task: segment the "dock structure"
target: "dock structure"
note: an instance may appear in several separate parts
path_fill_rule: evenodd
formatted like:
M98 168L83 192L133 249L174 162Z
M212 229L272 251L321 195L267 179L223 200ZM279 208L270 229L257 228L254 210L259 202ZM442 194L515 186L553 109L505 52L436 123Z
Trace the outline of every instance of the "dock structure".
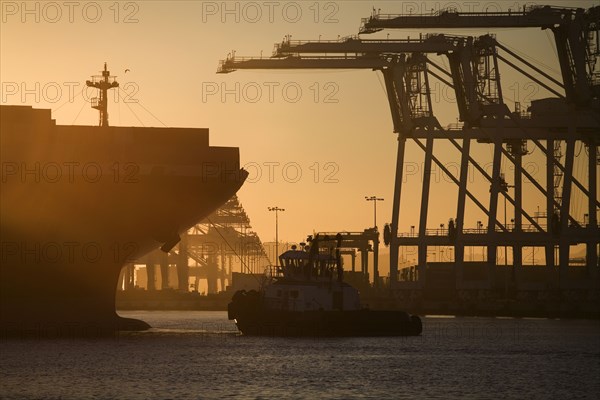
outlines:
M180 243L168 253L156 250L137 260L135 265L139 265L136 278L134 263L123 270L121 289L131 290L137 285L151 291L159 289L157 285L160 276L160 290L175 288L181 292L198 291L200 280L207 280L207 295L226 290L227 285L231 285L233 272L237 269L244 273L262 273L269 263L267 255L260 239L251 227L249 218L236 195L223 206L182 235Z
M445 32L468 28L535 28L552 30L562 79L557 79L498 41L494 35L458 36L447 34L428 34L415 39L368 39L352 36L330 41L293 41L288 37L276 46L272 58L239 58L233 53L219 64L218 73L227 73L243 69L373 69L383 74L394 130L398 138L392 214L386 242L390 247L389 288L440 292L442 286L456 292L468 290L488 291L511 287L521 291L539 289L598 291L600 278L598 261L600 244L598 182L600 122L600 7L580 9L543 6L525 8L521 11L466 13L447 10L425 15L405 15L375 14L363 20L360 33L365 34L387 29L443 28ZM418 226L409 233L399 232L404 175L407 141L423 151L423 175ZM457 186L456 209L447 211L452 217L448 222L432 229L428 224L432 170L435 166ZM552 97L533 100L526 113L517 102L513 111L505 104L499 66L510 68L545 89ZM434 115L430 83L433 78L452 88L456 97L458 123L444 128ZM434 152L443 141L459 154L457 173L452 172ZM533 212L524 205L524 181L530 182L537 195L545 199L541 211ZM544 169L541 179L524 168L523 159L534 150L543 155ZM416 263L399 272L399 253L408 246L417 248ZM486 199L469 185L469 171L475 171L490 187ZM523 248L538 250L542 260L535 268L524 268ZM428 260L431 248L445 247L451 256L438 262ZM491 171L474 154L474 147L489 147ZM467 261L466 251L483 248L483 261ZM585 246L585 257L575 260L570 256L572 246ZM583 178L574 169L576 156L587 166ZM586 202L583 210L573 206L574 192ZM433 55L442 55L448 68L436 61ZM515 171L509 176L503 172L503 163ZM504 248L504 267L496 260ZM477 220L477 227L466 226L464 222ZM514 217L507 222L507 204ZM512 264L508 264L507 248L512 252ZM472 217L473 209L485 218Z
M311 243L317 243L320 251L331 251L338 250L341 255L349 255L351 259L351 271L345 270L345 279L360 289L364 283L368 284L369 280L369 253L373 252L373 265L372 269L374 286L377 288L380 281L379 276L379 245L380 241L377 227L374 227L355 232L319 232L313 235L309 236ZM356 252L360 253L360 270L356 270ZM340 247L336 242L340 240Z

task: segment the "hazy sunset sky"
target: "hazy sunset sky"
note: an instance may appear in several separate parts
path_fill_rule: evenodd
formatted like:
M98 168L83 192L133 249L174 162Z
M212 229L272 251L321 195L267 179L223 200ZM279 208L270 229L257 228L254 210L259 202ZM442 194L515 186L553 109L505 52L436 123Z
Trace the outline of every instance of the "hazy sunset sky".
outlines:
M274 240L274 216L266 207L278 206L287 210L280 215L280 240L299 241L313 231L361 230L373 224L373 204L363 198L374 194L386 200L378 205L378 226L390 221L397 142L380 73L371 71L239 71L226 75L215 74L219 61L235 50L237 56L270 56L274 45L290 33L293 39L328 39L357 34L361 18L369 16L373 8L389 13L422 12L452 6L464 11L517 10L534 2L504 1L425 2L374 1L220 2L200 1L76 2L22 2L2 1L2 19L0 31L0 68L2 87L2 104L31 105L36 108L51 108L58 124L96 125L98 112L86 104L81 93L89 76L98 74L105 61L121 85L121 95L139 101L126 103L121 97L109 104L110 125L142 126L208 127L212 146L239 146L242 161L251 176L238 195L262 241ZM536 29L494 29L499 41L535 60L551 75L560 78L552 33ZM420 200L422 151L412 144L407 147L408 176L402 201L408 206L400 216L400 231L409 231L411 225L418 225L417 205ZM431 194L429 226L433 229L456 215L455 186L436 168ZM505 99L511 110L517 100L524 106L533 98L548 97L544 90L502 64L501 69ZM443 126L456 122L457 112L452 91L434 79L434 109ZM434 154L447 163L459 163L459 153L447 143L437 141ZM528 170L545 182L539 149L523 159ZM525 182L527 212L534 213L538 205L543 210L544 202L533 186ZM473 174L471 188L487 207L488 185L480 175ZM389 31L364 38L392 38L419 37L419 31ZM475 145L474 157L483 163L491 162L492 148L488 145ZM484 216L470 204L465 227L472 227ZM543 4L591 7L596 1L548 1ZM464 30L439 33L470 35L489 33L485 30ZM581 218L587 207L575 201L573 211ZM504 159L504 171L512 185L512 171ZM574 166L581 169L581 180L585 182L585 161ZM448 65L440 56L439 63ZM269 86L274 88L270 99Z

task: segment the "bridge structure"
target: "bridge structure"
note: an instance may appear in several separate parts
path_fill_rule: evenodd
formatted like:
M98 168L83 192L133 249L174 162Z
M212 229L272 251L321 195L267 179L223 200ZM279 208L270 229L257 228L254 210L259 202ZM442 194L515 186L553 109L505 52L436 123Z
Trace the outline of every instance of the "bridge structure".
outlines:
M236 57L234 52L219 64L218 73L227 73L243 69L372 69L383 74L394 130L398 138L392 214L386 242L390 247L390 287L423 290L433 286L438 271L445 282L452 281L453 290L473 289L490 290L510 286L519 289L543 288L599 290L598 255L600 244L598 186L600 127L600 6L587 9L545 7L529 7L517 12L465 13L448 10L426 15L375 14L363 20L360 33L367 34L386 29L442 29L446 32L468 28L527 28L550 29L554 35L561 78L557 79L489 34L478 36L431 34L414 39L364 39L360 35L329 41L292 41L289 37L275 45L273 57ZM407 141L423 151L423 175L417 232L398 232ZM444 172L457 187L456 208L447 226L428 227L431 180L433 166ZM532 101L526 112L517 103L512 111L505 102L500 74L501 67L508 67L542 87L550 97ZM443 127L433 112L430 82L433 78L452 88L455 94L459 124ZM417 260L408 280L398 270L398 251L404 247L417 247ZM434 151L442 140L449 143L458 153L458 173L451 172ZM534 212L524 206L523 184L526 179L543 199L543 212ZM523 159L535 149L542 154L545 170L540 179L524 169ZM540 249L544 260L535 269L523 268L523 248ZM486 200L469 185L469 170L475 170L490 187ZM430 249L437 246L448 247L451 261L437 264L427 261ZM475 146L489 146L491 173L473 156ZM472 247L484 248L487 257L481 262L467 262L464 251ZM585 258L575 263L570 254L573 246L585 246ZM574 171L576 147L587 170L582 176ZM473 227L466 226L465 221L475 220L467 213L474 209L486 216ZM584 211L573 205L574 192L585 201ZM515 171L510 178L502 170L503 161ZM498 251L503 247L505 268L498 265ZM435 58L438 54L446 59L448 67L442 66ZM514 217L506 222L507 202ZM512 252L512 265L507 265L507 248ZM501 199L505 204L504 221L500 212ZM526 276L538 275L533 286Z
M206 280L208 295L226 290L227 285L231 285L234 269L246 273L262 273L269 263L268 258L262 243L256 232L252 231L249 218L238 199L236 195L224 205L198 224L181 236L181 241L168 253L158 250L150 253L124 269L122 289L133 289L136 285L145 287L149 292L159 289L157 285L160 277L160 289L176 288L177 290L185 292L192 290L198 291L200 280ZM135 265L138 265L137 272L138 279L136 280Z

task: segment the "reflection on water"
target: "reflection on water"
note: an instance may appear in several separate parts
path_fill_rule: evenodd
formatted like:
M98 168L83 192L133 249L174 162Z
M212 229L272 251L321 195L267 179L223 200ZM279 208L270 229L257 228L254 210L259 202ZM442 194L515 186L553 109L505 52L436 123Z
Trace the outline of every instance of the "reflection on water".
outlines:
M60 398L65 399L104 398L194 398L374 398L517 398L595 398L600 391L600 322L534 319L446 318L424 317L424 334L418 337L370 338L256 338L241 336L224 312L121 312L123 316L143 319L155 327L148 332L123 333L112 339L1 340L0 398Z

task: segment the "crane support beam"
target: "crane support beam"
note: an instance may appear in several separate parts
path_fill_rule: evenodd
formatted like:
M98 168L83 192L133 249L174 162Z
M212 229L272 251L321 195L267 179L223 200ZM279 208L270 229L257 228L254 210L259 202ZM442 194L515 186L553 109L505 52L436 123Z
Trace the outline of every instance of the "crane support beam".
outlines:
M564 85L562 83L551 76L523 58L502 44L496 41L496 46L503 50L522 63L526 65L537 73L549 80L553 83L564 89Z
M600 208L600 201L597 200L597 195L596 193L595 198L591 196L589 191L574 177L570 173L570 181L575 185L582 191L584 195L591 199L595 199L592 201L597 205L595 206ZM544 145L537 140L532 141L548 156L550 156L552 150L543 146ZM563 173L567 174L567 167L562 165L558 160L554 159L555 164ZM571 138L567 137L562 140L572 140Z
M464 167L468 169L469 162L484 176L491 185L492 181L492 177L482 168L480 164L475 161L467 152L467 165ZM531 224L541 232L543 230L539 224L530 216L524 211L524 215ZM449 138L450 142L464 155L464 151L462 147L457 143L455 138ZM502 193L513 206L516 206L515 200L511 196L506 193ZM502 146L501 150L505 156L507 156L511 162L515 163L514 159ZM529 179L533 182L537 183L529 173L525 170L521 168L523 174ZM462 183L458 183L459 187L459 190L461 190ZM543 188L538 184L538 188L543 191ZM460 214L457 212L457 219L460 218ZM470 139L462 139L466 142ZM461 175L463 171L461 166ZM459 198L459 204L460 202L460 196ZM457 228L458 230L458 223ZM466 191L466 185L465 188Z
M515 64L501 55L496 56L505 63L514 69L527 77L547 90L551 93L560 98L565 98L565 96L554 89L547 85L536 77L528 72L520 68Z
M460 184L458 180L439 159L435 156L431 154L431 158L436 164L454 183L458 185ZM490 211L478 200L476 196L472 194L469 190L466 190L466 193L469 197L485 214L487 216L491 219ZM495 225L499 225L497 226L504 231L507 231L505 227L498 221L495 221L496 224L492 223L492 231ZM426 146L422 144L418 139L414 139L414 141L422 150L426 151Z

